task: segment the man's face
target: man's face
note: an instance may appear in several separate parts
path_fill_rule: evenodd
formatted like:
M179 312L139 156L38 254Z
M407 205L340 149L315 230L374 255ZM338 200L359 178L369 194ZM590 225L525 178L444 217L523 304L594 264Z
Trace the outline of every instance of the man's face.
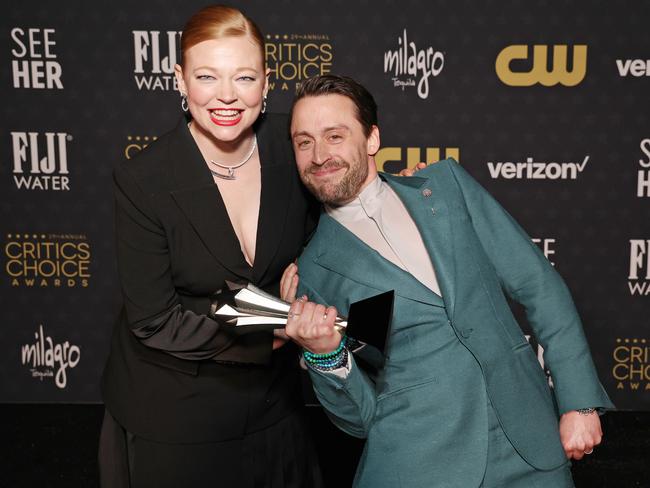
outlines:
M357 119L355 105L349 98L336 94L327 95L311 96L300 99L294 107L291 123L291 136L298 169L301 179L305 185L321 202L333 205L342 205L353 200L376 175L376 168L372 157L379 148L379 137L378 130L375 126L367 138L361 124Z

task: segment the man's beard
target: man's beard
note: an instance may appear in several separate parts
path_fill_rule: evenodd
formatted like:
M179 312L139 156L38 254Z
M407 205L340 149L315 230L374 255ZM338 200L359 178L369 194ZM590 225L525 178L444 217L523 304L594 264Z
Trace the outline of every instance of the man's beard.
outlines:
M351 201L357 196L362 185L368 177L368 168L367 163L358 161L351 164L341 159L335 159L321 166L312 165L301 173L301 178L304 184L309 190L320 202L333 206L339 206L347 203ZM339 180L334 182L324 181L312 181L312 171L316 171L327 170L332 168L349 168L344 176Z

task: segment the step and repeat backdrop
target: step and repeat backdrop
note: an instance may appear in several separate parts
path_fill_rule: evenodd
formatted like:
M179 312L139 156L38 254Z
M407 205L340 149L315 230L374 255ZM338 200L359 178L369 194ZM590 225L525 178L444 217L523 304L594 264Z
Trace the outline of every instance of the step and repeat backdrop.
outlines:
M234 3L256 21L265 35L270 80L269 111L287 112L296 87L310 76L328 72L353 76L369 88L378 102L383 147L377 163L386 172L453 156L511 212L567 281L580 311L601 379L619 409L650 410L650 2L436 1L255 1ZM119 161L131 158L175 125L181 115L180 100L173 74L185 20L207 2L185 1L40 2L25 0L6 6L0 20L0 113L1 266L0 271L0 402L99 402L98 382L121 301L114 260L112 169Z

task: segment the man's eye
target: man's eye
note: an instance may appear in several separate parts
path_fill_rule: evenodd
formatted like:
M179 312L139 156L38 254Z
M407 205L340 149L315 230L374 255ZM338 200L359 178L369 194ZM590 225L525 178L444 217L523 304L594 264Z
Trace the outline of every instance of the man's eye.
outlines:
M333 142L339 142L341 139L342 141L342 136L338 134L332 134L329 136L329 140Z
M297 144L300 149L305 148L309 146L311 142L312 141L306 140L298 141L298 143Z

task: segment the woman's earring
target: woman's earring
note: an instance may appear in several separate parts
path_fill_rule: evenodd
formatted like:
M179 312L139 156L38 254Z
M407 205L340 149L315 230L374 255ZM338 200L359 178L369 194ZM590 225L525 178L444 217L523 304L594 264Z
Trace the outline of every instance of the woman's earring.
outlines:
M263 106L261 112L263 115L266 111L267 107L267 98L266 94L263 98Z
M188 108L187 95L183 94L181 94L181 107L183 111L183 112L187 113L188 112Z

